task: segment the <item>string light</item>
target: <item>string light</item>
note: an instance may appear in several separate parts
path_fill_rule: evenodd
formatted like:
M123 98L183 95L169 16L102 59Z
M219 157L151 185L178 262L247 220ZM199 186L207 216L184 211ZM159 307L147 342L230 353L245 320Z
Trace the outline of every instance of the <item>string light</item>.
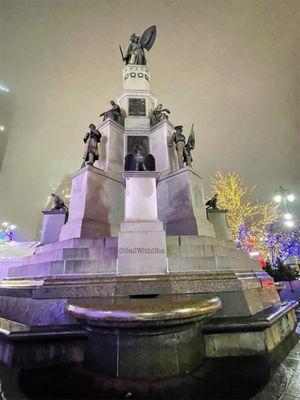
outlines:
M211 179L211 188L213 194L218 193L218 206L228 210L227 218L228 226L232 240L234 240L238 248L248 253L251 258L259 259L263 264L264 260L270 259L273 265L278 257L283 261L292 256L300 257L300 229L292 229L295 225L292 219L292 214L287 210L283 216L285 225L290 229L281 230L280 225L280 206L278 205L255 202L251 200L251 196L256 186L249 188L245 187L241 178L236 174L231 172L227 173L218 172L215 177ZM283 200L283 196L281 196L281 201Z
M259 241L259 237L264 237L268 226L279 218L278 207L270 203L255 202L251 199L255 186L249 188L245 187L243 181L237 174L232 172L224 173L220 171L211 179L211 190L213 194L218 193L218 207L228 210L227 217L229 231L232 240L238 243L242 236L244 241L251 236L253 239L253 248L257 251L264 246L263 241Z
M18 226L14 224L10 224L9 222L3 221L0 228L0 242L8 242L13 240L13 232L17 227Z

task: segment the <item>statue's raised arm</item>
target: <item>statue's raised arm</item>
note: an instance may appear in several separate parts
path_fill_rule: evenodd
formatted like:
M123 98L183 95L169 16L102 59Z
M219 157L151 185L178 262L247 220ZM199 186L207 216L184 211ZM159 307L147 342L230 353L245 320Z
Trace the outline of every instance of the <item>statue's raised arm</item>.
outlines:
M128 64L139 65L146 65L146 59L144 49L148 51L152 48L156 37L156 27L154 24L145 30L141 37L140 37L133 33L130 38L130 43L127 51L124 56L121 46L119 46L120 48L122 58L126 65Z

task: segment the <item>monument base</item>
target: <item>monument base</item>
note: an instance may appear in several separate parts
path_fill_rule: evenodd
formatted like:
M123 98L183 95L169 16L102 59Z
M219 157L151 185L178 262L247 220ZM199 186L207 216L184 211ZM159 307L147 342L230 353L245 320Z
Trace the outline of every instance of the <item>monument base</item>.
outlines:
M217 239L231 240L230 233L228 229L226 218L227 210L215 209L208 209L207 212L208 219L213 225L216 237Z
M215 237L213 225L208 221L206 213L205 202L202 179L198 173L189 167L185 167L177 171L161 175L159 180L157 192L158 194L158 217L164 224L167 235L193 235Z
M267 355L296 329L296 321L294 309L297 305L297 301L278 302L253 316L237 317L219 317L221 301L211 294L198 294L202 283L191 276L183 278L179 276L171 278L167 276L125 277L73 276L26 280L9 280L0 284L0 305L1 309L0 330L0 360L6 364L22 367L33 367L59 363L84 361L90 363L94 369L111 376L131 378L158 378L190 372L201 364L204 358L258 355ZM189 291L194 287L195 294L188 294L185 285L189 285ZM174 296L170 295L170 289L174 290ZM210 298L210 305L205 301Z
M72 182L71 197L68 222L62 228L59 241L76 238L100 238L106 236L112 236L117 233L122 219L123 212L122 191L121 180L116 175L101 170L95 167L87 165L72 176Z
M123 184L125 188L125 205L124 220L121 225L121 230L118 236L118 255L117 274L121 275L168 274L168 266L166 244L166 235L164 231L162 222L157 219L157 200L156 183L160 173L149 171L128 171L123 173Z
M257 355L266 355L270 353L296 329L297 323L296 317L294 309L297 305L297 301L281 301L250 317L217 319L210 321L205 325L204 332L206 355L209 358L224 357L239 357Z
M151 275L156 274L168 274L168 267L166 245L166 238L162 223L160 223L162 229L154 231L138 230L141 227L134 226L132 231L120 231L118 239L118 252L117 275L143 275L147 274Z
M44 216L43 223L40 245L56 242L59 240L60 233L62 228L66 221L66 211L56 210L51 210L49 211L44 211L42 212Z

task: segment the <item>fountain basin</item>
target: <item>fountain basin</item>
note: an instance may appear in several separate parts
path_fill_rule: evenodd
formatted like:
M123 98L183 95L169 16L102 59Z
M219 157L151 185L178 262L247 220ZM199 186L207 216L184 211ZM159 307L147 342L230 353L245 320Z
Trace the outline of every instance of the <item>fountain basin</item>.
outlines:
M204 340L202 334L202 325L222 307L221 301L217 296L186 295L145 295L145 296L81 299L74 299L66 306L66 313L73 317L87 330L88 338L86 353L86 361L100 372L110 376L126 378L149 378L154 379L185 374L199 367L205 358Z

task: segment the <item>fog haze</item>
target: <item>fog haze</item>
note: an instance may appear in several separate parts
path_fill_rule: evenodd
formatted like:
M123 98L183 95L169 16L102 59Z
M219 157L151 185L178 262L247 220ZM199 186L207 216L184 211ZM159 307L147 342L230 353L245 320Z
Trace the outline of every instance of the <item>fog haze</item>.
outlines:
M0 82L10 88L11 92L0 96L0 122L6 125L6 131L0 134L0 158L2 162L0 173L0 217L18 225L18 238L29 240L33 237L41 211L47 203L48 194L69 174L75 172L81 164L83 149L82 138L90 122L98 123L100 113L109 107L109 101L116 98L122 90L121 61L118 45L127 48L131 33L141 34L145 28L154 24L158 27L156 42L146 58L152 75L151 89L171 112L171 123L184 125L186 136L194 121L196 136L196 148L193 154L194 166L202 175L207 189L210 177L218 170L237 172L249 186L257 184L257 199L268 202L277 186L282 185L293 191L299 199L292 207L300 220L300 144L299 121L300 109L299 83L300 1L280 1L156 1L126 1L52 1L1 1L0 6L1 15L0 38Z

